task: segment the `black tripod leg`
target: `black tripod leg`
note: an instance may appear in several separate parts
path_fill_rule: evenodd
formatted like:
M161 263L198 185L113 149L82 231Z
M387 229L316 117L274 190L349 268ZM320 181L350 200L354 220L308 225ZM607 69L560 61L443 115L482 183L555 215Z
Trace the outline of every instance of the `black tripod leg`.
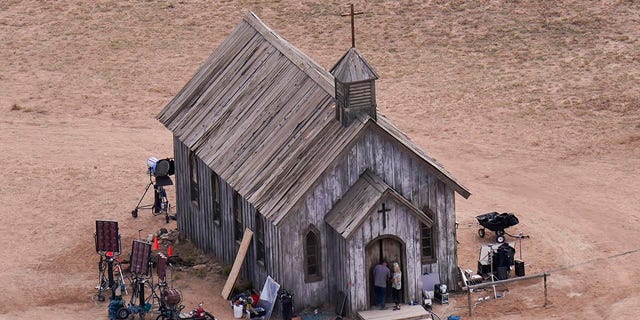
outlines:
M132 215L135 219L136 218L138 214L138 210L140 207L140 205L147 193L152 184L154 183L150 182L149 182L146 187L144 192L136 206L134 210L132 210Z
M102 292L105 288L105 273L104 275L105 269L103 263L104 263L103 256L100 256L100 260L98 266L99 272L99 276L98 297L98 301L105 301L105 298Z
M158 188L155 184L154 187L154 198L153 213L155 214L159 214L161 211L162 204L160 195L160 191L158 190L159 186Z
M113 271L113 259L109 258L107 258L107 269L108 275L109 287L111 291L111 300L115 300L115 293L116 289L114 284Z

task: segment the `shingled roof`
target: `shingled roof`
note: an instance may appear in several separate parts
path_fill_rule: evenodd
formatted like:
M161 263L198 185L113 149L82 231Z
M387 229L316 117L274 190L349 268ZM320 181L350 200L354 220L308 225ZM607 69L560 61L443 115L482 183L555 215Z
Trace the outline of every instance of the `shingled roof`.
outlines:
M334 80L331 74L265 25L257 16L249 12L242 21L212 54L180 92L168 104L157 117L173 134L264 215L277 224L289 213L333 161L369 127L376 126L414 152L431 166L438 177L463 196L468 197L470 193L436 162L421 151L403 134L381 116L377 122L366 118L359 119L345 128L334 117Z

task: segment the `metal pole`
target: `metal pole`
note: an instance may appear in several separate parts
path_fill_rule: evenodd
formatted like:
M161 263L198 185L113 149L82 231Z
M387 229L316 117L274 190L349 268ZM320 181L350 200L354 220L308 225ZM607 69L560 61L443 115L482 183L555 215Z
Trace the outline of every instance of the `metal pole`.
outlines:
M472 310L471 297L471 290L468 286L467 288L468 298L468 307L469 315L471 318L472 314Z
M471 295L470 297L471 290L483 288L488 287L494 287L498 285L501 285L513 282L526 280L543 277L544 285L544 290L545 300L544 307L548 306L547 283L547 276L550 276L550 274L545 272L537 274L521 277L495 281L483 283L475 285L471 285L467 286L467 290L469 294L468 298L469 310L469 316L473 315L472 314Z
M522 256L522 237L523 235L521 231L518 238L519 242L519 249L520 261L523 261Z
M550 274L548 273L538 273L540 274L531 275L522 277L512 278L504 280L500 280L491 282L487 282L476 285L473 285L467 286L471 289L476 289L488 287L496 286L513 282L520 281L528 280L530 279L550 276Z
M350 12L351 24L352 42L352 47L355 48L355 24L354 19L355 15L354 10L354 3L350 4Z
M144 291L145 283L144 279L142 279L138 282L139 288L139 292L140 296L139 297L140 317L142 319L144 319L145 309L145 296Z
M115 295L115 288L113 274L113 258L111 257L107 257L108 275L108 279L109 287L111 290L111 300L114 300L116 296Z
M546 307L548 303L547 292L547 275L545 272L544 277L544 296L545 298L544 307Z

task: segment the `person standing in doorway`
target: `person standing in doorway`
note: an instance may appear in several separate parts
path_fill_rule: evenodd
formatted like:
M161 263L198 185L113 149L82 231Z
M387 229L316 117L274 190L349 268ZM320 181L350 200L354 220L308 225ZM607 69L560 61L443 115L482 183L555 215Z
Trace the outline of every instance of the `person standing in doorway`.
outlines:
M385 309L386 292L387 283L391 275L391 273L387 265L387 261L383 260L380 264L376 265L373 271L374 281L374 292L376 300L375 304L380 307L381 311Z
M395 304L393 310L400 310L400 301L401 291L402 273L398 262L394 262L393 265L392 284L391 282L392 290L392 294L393 300Z

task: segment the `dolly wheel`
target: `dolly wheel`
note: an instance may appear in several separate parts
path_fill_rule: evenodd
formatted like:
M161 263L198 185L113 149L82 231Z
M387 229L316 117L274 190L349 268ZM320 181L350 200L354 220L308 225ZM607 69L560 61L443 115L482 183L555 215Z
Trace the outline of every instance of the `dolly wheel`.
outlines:
M497 236L501 236L505 234L505 231L503 230L497 230L496 233Z
M484 229L479 229L478 232L478 234L480 238L484 238L485 234L485 229L483 228Z
M138 216L138 209L135 209L131 211L131 214L133 218L137 218Z
M116 315L117 319L126 319L129 317L130 313L128 309L123 307L118 310Z
M499 236L498 235L496 239L498 243L504 243L505 239L506 238L502 235Z

